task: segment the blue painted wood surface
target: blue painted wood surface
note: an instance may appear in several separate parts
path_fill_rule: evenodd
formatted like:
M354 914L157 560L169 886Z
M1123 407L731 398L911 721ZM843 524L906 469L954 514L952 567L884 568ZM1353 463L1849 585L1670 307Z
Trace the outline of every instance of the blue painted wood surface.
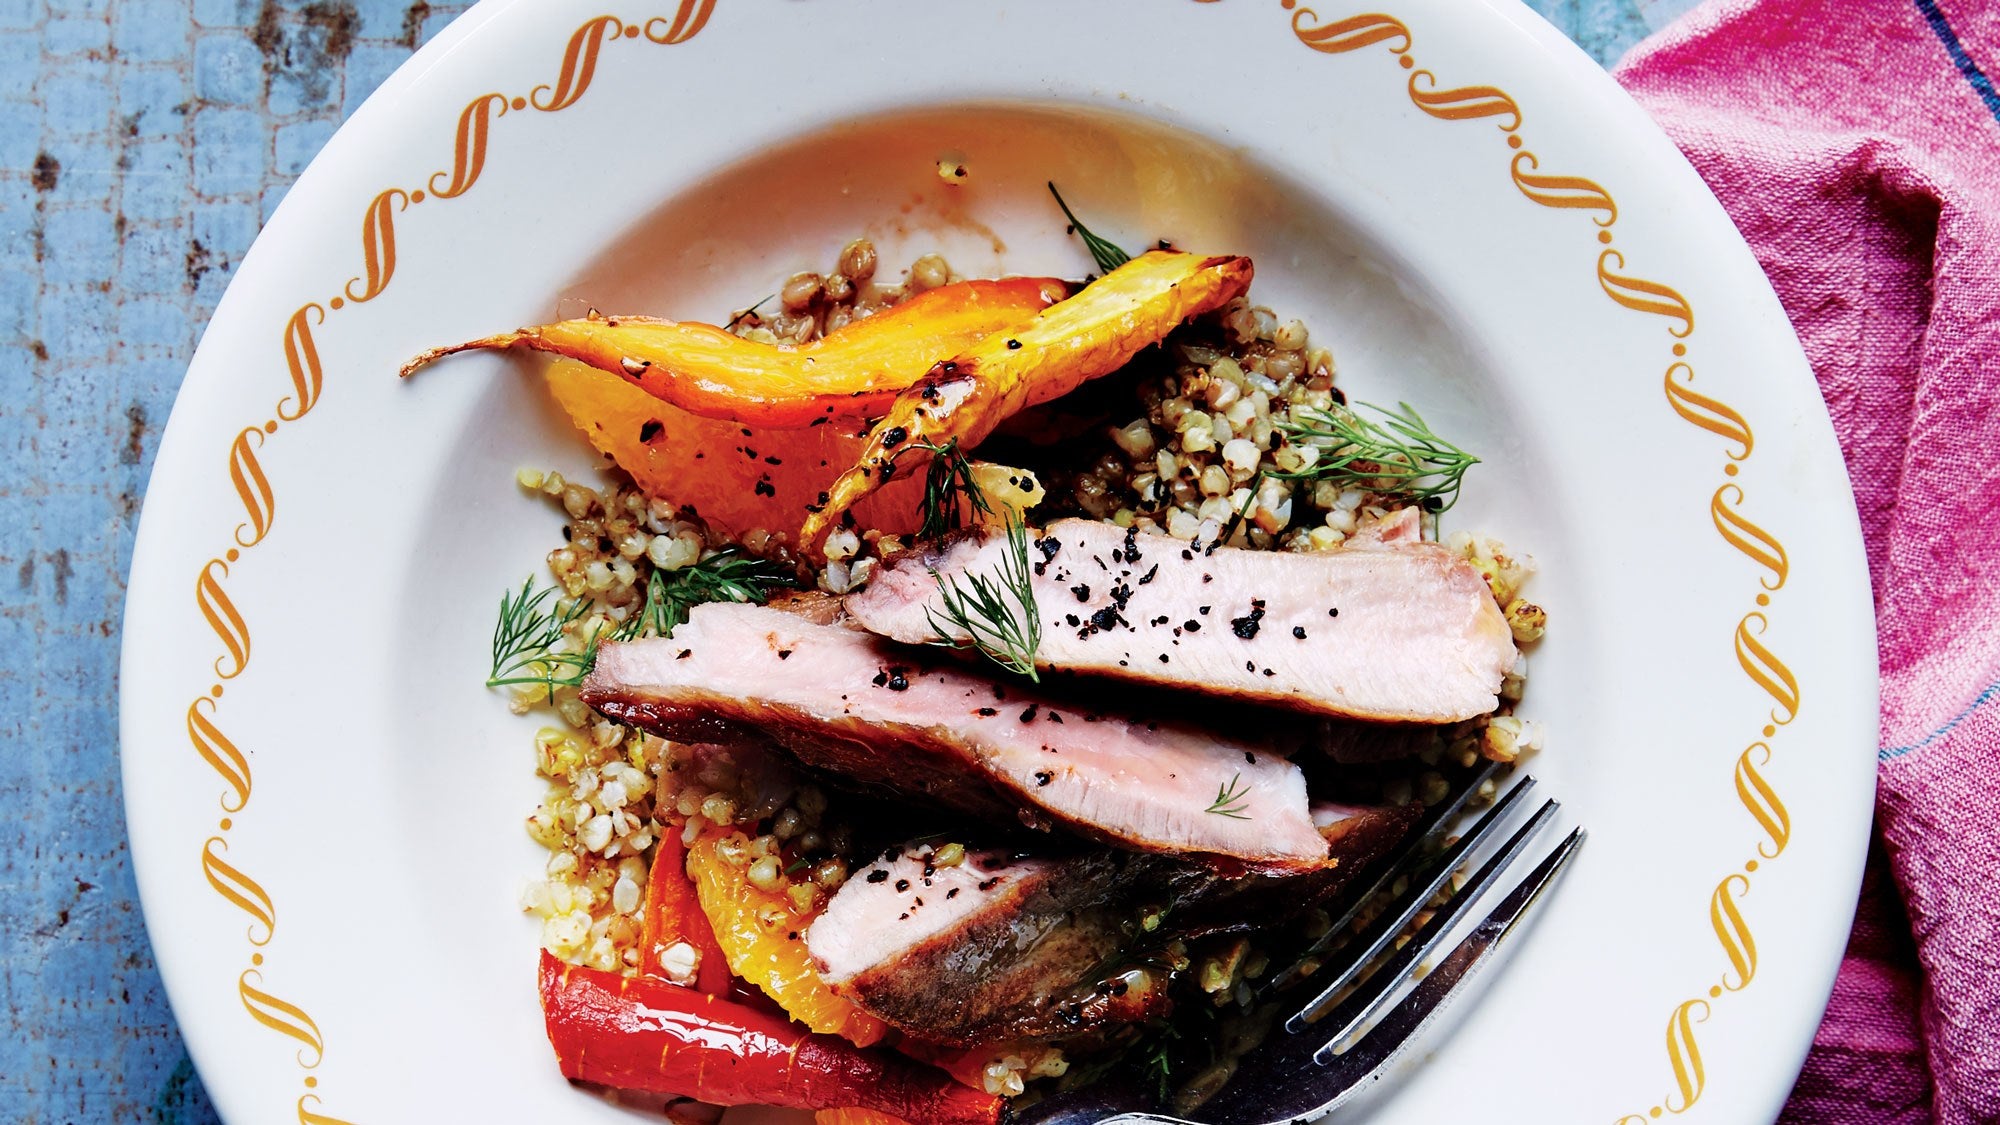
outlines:
M0 911L0 996L8 1031L0 1040L0 1121L15 1123L156 1122L198 1125L216 1120L167 1009L137 907L123 834L115 731L119 620L133 532L156 441L201 328L264 219L341 120L420 43L468 5L440 0L0 0L0 802ZM1530 0L1597 60L1608 63L1694 0Z

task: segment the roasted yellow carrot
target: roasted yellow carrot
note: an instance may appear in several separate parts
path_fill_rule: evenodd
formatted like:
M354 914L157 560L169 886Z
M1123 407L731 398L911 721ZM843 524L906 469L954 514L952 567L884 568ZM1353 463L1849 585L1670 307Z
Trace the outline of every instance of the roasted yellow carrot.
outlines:
M714 325L631 316L595 316L522 329L425 352L403 366L404 378L444 356L467 350L519 347L554 353L623 377L654 397L694 414L748 424L794 429L832 420L859 420L877 417L926 370L992 333L1019 326L1066 295L1068 284L1048 277L957 282L931 290L805 345L772 345L745 339Z
M1189 318L1224 305L1247 290L1254 268L1247 257L1151 251L1108 273L1072 297L1040 312L1024 325L996 332L951 358L943 359L899 395L870 433L860 460L834 482L827 502L803 521L799 544L811 549L848 509L895 476L905 474L929 460L933 450L956 438L959 448L970 449L1012 415L1028 407L1060 397L1087 381L1113 372Z

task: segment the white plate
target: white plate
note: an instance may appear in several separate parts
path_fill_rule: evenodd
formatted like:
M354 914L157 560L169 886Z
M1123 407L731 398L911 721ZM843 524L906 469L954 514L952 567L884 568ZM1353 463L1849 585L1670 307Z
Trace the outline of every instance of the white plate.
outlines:
M1287 0L809 4L652 0L600 21L597 4L490 0L421 51L343 128L293 190L241 270L203 341L163 442L136 549L125 635L122 727L130 835L149 926L175 1009L207 1086L230 1121L614 1120L625 1113L565 1085L544 1039L532 984L536 929L514 906L539 857L520 824L539 797L524 720L479 686L496 594L538 565L557 520L510 483L519 464L592 465L519 365L487 356L401 385L393 371L413 351L580 307L715 318L867 230L891 263L939 248L964 272L1082 273L1087 265L1040 186L1054 178L1103 232L1255 256L1258 300L1305 319L1336 349L1343 386L1365 399L1406 399L1487 459L1452 519L1533 551L1553 627L1536 661L1527 709L1551 729L1535 771L1591 834L1578 862L1480 999L1356 1120L1762 1121L1775 1116L1820 1017L1850 917L1871 806L1875 688L1870 602L1852 500L1811 373L1758 266L1691 169L1604 74L1525 9L1501 0L1390 0L1378 15ZM967 161L971 183L946 189L932 167L945 154Z

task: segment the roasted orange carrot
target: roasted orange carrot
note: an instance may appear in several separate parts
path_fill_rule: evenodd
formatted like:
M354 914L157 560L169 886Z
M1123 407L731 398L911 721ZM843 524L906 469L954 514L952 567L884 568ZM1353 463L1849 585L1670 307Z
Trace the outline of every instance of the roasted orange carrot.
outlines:
M815 1125L908 1125L903 1119L875 1110L853 1107L849 1108L818 1110L814 1115Z
M573 360L559 358L547 366L544 378L549 394L596 449L610 457L649 496L693 506L710 525L736 538L756 528L791 531L864 447L866 423L843 421L801 430L748 425L727 419L702 417L658 400L624 379ZM900 535L916 529L922 480L899 481L856 507L856 515L869 526Z
M1108 273L1073 297L1045 309L1020 327L997 332L934 366L897 398L871 432L861 459L834 483L827 502L802 523L800 544L810 548L855 503L898 475L928 462L932 450L956 438L960 448L972 448L1010 416L1025 408L1060 397L1086 381L1111 373L1189 318L1224 305L1246 291L1254 270L1249 258L1151 251Z
M566 356L620 376L657 398L696 415L781 428L802 428L831 420L858 420L876 417L929 368L992 333L1022 324L1067 294L1067 283L1046 277L953 282L802 345L775 345L744 339L714 325L631 316L595 316L522 329L425 352L403 366L404 378L444 356L468 350L520 347Z
M738 978L758 986L791 1017L816 1033L839 1036L859 1046L871 1046L888 1035L888 1025L837 994L821 979L801 938L821 908L803 909L785 893L761 889L750 882L747 869L724 858L724 845L731 833L712 827L688 847L686 870L717 941L728 960L728 967Z

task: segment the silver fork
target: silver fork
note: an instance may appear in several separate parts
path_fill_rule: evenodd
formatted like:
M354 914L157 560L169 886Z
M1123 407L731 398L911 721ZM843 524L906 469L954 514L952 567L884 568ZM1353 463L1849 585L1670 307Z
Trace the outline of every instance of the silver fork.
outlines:
M1499 837L1536 783L1525 775L1441 853L1433 850L1473 795L1498 769L1489 763L1456 786L1447 799L1431 809L1403 849L1379 862L1347 893L1327 935L1263 987L1263 999L1288 1002L1291 1017L1240 1059L1226 1085L1185 1119L1156 1112L1136 1084L1111 1080L1045 1100L1016 1114L1016 1125L1294 1125L1326 1115L1380 1081L1397 1059L1490 960L1570 860L1585 835L1582 827L1573 829L1506 890L1495 906L1406 993L1412 972L1438 952L1453 929L1503 876L1522 867L1532 839L1554 818L1559 802L1547 799L1472 872L1461 887L1399 949L1392 946L1472 853ZM1331 955L1326 950L1372 904L1383 904L1378 914Z

